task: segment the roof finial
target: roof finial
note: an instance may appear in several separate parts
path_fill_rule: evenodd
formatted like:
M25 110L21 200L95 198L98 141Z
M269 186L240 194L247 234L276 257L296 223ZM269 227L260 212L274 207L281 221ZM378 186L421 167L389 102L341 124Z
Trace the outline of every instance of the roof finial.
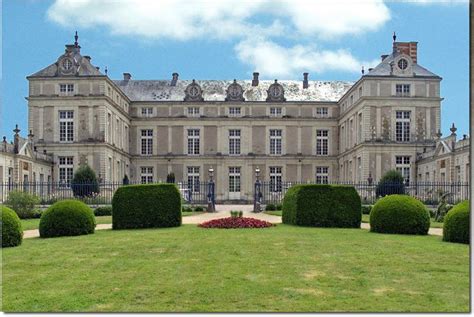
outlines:
M397 38L395 31L393 33L393 42L397 41L396 40L396 36Z
M75 33L75 37L74 35L75 40L74 45L76 47L78 47L78 33L76 29Z
M365 66L362 66L361 71L361 72L363 76L365 72L364 67Z
M107 75L108 71L108 69L106 65L105 67L105 75Z
M457 131L457 128L456 128L454 123L452 123L452 127L450 129L452 135L456 133L455 132Z
M18 128L18 123L17 125L16 123L15 128L13 131L17 136L21 130Z

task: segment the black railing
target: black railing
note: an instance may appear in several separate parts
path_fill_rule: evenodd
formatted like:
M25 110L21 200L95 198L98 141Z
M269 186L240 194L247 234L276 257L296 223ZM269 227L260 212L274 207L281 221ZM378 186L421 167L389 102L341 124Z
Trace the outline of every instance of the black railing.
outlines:
M68 199L78 199L90 205L107 205L112 203L112 199L114 194L117 189L125 185L121 182L82 183L74 184L70 184L58 182L24 182L14 183L8 182L0 184L0 202L5 202L13 191L27 192L37 197L40 205L50 205L57 201ZM188 204L194 204L207 205L208 201L209 187L208 182L197 182L193 183L181 182L175 182L182 196L184 202ZM129 182L128 185L138 184L140 183Z
M400 190L400 185L386 184L381 184L365 182L353 183L355 182L332 182L329 184L354 186L360 196L363 204L373 204L379 198L377 193L403 193L415 197L428 205L437 205L443 195L447 194L446 199L448 203L453 204L463 200L469 199L470 191L470 187L469 183L463 182L455 182L451 183L445 182L427 182L405 183ZM254 197L260 197L260 204L264 205L271 204L279 204L283 202L284 196L289 188L297 184L311 184L306 182L293 182L289 181L274 183L275 182L262 181L259 186L260 190L260 194L254 192ZM254 186L254 191L256 191L257 186Z

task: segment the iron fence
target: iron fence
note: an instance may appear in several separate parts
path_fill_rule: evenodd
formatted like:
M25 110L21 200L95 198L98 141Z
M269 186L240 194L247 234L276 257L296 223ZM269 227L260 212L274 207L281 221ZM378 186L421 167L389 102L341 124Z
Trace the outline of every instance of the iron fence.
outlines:
M0 184L0 201L5 202L13 191L27 192L38 197L40 205L50 205L57 201L68 199L78 199L90 205L107 205L112 203L112 199L115 192L118 188L128 185L139 184L139 183L130 182L126 185L121 182L80 183L71 184L59 182L22 182L16 183L9 182ZM208 182L196 182L192 183L182 182L175 182L182 196L184 202L188 204L194 204L205 205L208 201L209 187Z
M454 204L463 200L469 199L470 191L470 185L466 182L421 182L405 183L401 188L400 184L383 184L364 182L332 182L329 184L353 186L356 189L360 196L363 204L373 204L384 193L391 193L406 194L414 197L420 200L427 205L437 205L442 197L445 196L447 203ZM276 183L267 181L262 181L258 186L254 186L254 197L260 197L260 204L264 205L271 204L279 204L283 202L284 196L290 187L299 184L312 184L309 183L285 181Z

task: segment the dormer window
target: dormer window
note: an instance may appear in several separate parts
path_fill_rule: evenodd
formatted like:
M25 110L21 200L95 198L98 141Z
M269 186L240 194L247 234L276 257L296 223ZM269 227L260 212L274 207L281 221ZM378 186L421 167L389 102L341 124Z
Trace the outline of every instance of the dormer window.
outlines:
M69 59L64 59L62 63L62 66L64 70L70 70L73 66L72 61Z
M398 66L401 70L405 70L408 66L408 63L406 59L402 58L401 59L400 58L398 62Z

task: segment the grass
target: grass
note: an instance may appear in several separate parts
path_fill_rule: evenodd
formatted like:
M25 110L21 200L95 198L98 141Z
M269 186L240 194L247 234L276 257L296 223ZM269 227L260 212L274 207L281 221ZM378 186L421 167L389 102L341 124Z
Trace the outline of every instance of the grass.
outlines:
M469 245L442 242L441 237L378 234L358 229L329 229L297 227L284 225L263 229L202 229L190 224L177 228L130 230L101 230L92 235L46 239L25 239L20 247L3 249L3 312L213 312L285 312L346 311L387 312L469 312Z
M40 219L21 219L23 230L31 230L38 229L39 227L39 223ZM97 216L96 219L97 224L111 224L112 222L112 217L110 216ZM182 212L182 216L184 217L196 215L203 213L204 212Z
M264 211L265 215L266 214L277 216L282 216L282 210L277 210L275 211Z

